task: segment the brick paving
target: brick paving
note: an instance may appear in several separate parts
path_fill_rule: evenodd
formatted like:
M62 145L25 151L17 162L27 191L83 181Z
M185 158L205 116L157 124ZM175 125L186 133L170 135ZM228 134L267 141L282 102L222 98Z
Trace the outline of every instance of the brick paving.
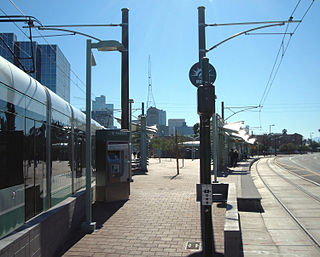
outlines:
M134 181L131 185L131 193L129 201L114 203L95 203L93 207L93 220L97 222L97 229L92 234L75 236L73 245L64 251L64 256L127 256L187 256L193 252L185 249L188 241L201 242L200 213L200 204L196 200L196 185L199 181L199 160L185 160L184 167L180 169L180 175L176 176L176 160L161 159L161 163L156 159L149 159L149 172L145 175L137 175L133 177ZM224 241L223 235L225 208L213 204L213 216L216 250L223 253Z

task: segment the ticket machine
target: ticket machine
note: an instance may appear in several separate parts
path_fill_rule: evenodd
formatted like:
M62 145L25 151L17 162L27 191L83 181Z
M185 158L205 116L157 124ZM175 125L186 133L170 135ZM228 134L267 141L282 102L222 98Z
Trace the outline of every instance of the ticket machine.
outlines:
M100 130L96 131L96 200L99 201L108 202L129 199L130 191L130 168L129 161L130 163L129 154L129 132L125 130L115 129L111 129L109 130Z

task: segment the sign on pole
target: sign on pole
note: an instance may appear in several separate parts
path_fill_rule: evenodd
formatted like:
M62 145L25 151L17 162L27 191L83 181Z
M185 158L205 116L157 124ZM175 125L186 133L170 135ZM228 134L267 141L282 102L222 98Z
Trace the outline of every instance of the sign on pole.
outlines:
M197 62L199 63L195 63L191 68L189 72L189 78L191 82L194 86L199 87L202 83L202 74L201 63ZM213 84L216 79L216 71L214 67L209 63L208 62L209 74L209 83Z

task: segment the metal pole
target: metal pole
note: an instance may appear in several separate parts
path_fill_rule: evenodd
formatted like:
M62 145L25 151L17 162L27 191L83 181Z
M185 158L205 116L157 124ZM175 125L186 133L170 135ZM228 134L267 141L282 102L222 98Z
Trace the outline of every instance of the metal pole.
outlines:
M221 106L222 120L224 124L224 101L221 102Z
M217 116L215 113L212 117L213 129L213 140L214 138L213 145L213 149L212 149L214 165L214 183L218 183L217 177L218 165L218 145L217 122Z
M130 112L129 117L129 132L130 130L129 137L129 167L130 177L130 181L133 182L132 175L132 103L134 103L134 101L133 99L129 99L130 108L129 111Z
M206 50L205 33L205 8L204 6L200 6L199 8L198 6L198 21L199 39L199 62L201 62L201 59L206 56Z
M147 151L146 134L146 117L147 116L143 115L141 117L141 134L140 151L140 167L143 172L147 172Z
M198 89L198 113L200 116L200 184L211 184L211 168L210 161L211 163L210 150L210 119L214 112L214 103L215 99L214 86L208 83L209 79L208 60L207 58L203 58L201 63L202 71L202 78L203 84ZM212 205L203 205L201 201L201 218L202 238L203 252L204 256L212 256L215 251L215 246L213 238L212 213Z
M82 224L82 228L84 232L88 233L92 233L95 229L96 223L92 221L92 211L91 204L92 200L91 191L91 156L92 158L91 149L91 69L92 61L91 44L91 40L89 39L87 40L86 55L86 192L85 203L86 221Z
M122 108L121 117L121 128L124 129L129 129L129 117L128 113L129 105L129 46L128 25L128 15L129 9L127 8L123 8L122 11L122 45L123 45L125 49L121 52L122 61L121 62L121 110Z

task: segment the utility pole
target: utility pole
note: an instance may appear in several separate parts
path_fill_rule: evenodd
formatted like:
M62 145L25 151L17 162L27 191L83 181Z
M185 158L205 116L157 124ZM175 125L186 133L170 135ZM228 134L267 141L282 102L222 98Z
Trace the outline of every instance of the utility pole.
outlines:
M200 183L202 188L207 187L211 193L212 198L211 170L210 145L210 119L215 112L214 108L215 94L213 85L209 83L209 61L205 56L206 52L205 37L205 7L201 6L198 9L199 46L199 62L201 62L202 74L202 85L199 86L197 91L198 99L198 113L200 117ZM203 253L204 256L213 256L215 252L215 246L213 237L212 214L212 203L205 205L203 201L201 201L201 225ZM206 191L203 188L202 191Z
M128 23L128 15L129 9L127 8L123 8L122 11L122 45L124 46L124 50L121 53L121 59L122 57L121 66L121 120L121 129L129 129L129 46Z

